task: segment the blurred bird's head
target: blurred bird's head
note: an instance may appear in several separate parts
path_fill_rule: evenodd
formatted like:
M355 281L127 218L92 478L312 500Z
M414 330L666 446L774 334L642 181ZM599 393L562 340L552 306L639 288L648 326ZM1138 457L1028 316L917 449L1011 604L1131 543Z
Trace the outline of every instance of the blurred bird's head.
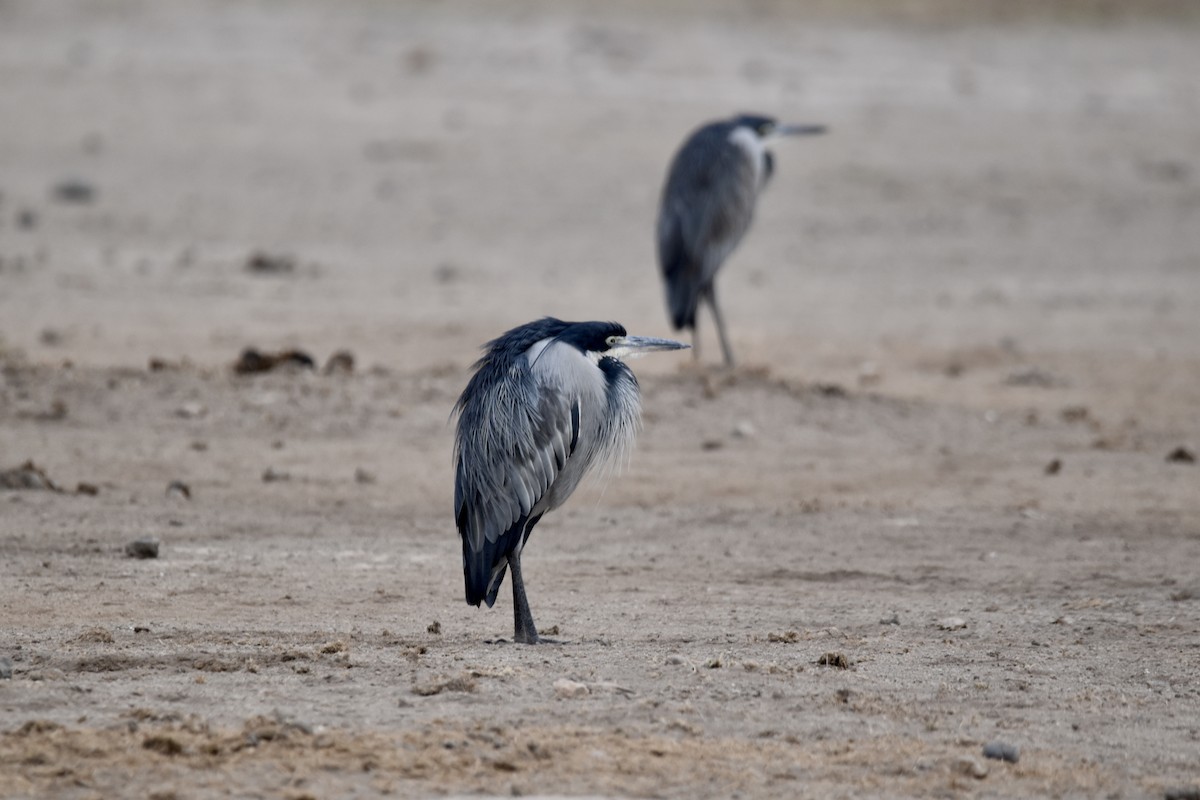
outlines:
M825 125L780 124L775 118L750 114L743 114L733 118L732 122L736 129L746 129L765 145L777 139L786 136L803 136L824 134L827 129Z

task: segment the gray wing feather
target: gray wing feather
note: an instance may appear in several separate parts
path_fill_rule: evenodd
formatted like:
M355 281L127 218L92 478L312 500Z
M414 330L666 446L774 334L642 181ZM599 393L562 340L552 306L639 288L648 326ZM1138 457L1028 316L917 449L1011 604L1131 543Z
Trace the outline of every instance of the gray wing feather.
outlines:
M728 140L728 130L702 131L686 143L673 162L663 196L659 230L660 249L674 246L683 252L674 255L676 262L688 265L691 277L705 284L710 282L723 261L736 246L748 228L751 221L758 190L755 167L742 149ZM664 271L670 262L663 260Z
M495 543L519 520L530 515L554 482L570 454L566 445L572 438L571 402L542 390L539 379L522 357L509 370L488 407L489 413L474 413L475 409L465 407L463 414L475 417L466 424L460 416L459 468L456 482L455 507L464 523L461 532L472 550L478 552L489 542Z

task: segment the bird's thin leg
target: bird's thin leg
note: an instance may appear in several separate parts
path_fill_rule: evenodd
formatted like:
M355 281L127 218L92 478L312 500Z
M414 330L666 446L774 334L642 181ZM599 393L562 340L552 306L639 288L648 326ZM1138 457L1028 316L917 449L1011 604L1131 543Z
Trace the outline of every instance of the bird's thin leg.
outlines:
M523 583L520 565L520 553L519 549L508 555L508 562L511 573L511 579L513 590L514 612L514 643L537 644L539 639L531 612L528 603Z
M694 363L698 364L700 361L700 336L698 328L698 313L693 320L692 327L692 346Z
M723 319L717 301L715 294L715 286L710 284L705 293L705 296L712 311L725 361L728 367L733 367L735 362L726 334Z

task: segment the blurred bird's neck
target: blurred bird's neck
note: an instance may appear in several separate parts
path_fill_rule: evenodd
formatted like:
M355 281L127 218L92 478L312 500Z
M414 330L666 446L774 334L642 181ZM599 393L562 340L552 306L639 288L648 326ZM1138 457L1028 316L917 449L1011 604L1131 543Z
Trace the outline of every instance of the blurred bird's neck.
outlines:
M729 141L743 151L755 169L755 186L761 186L769 176L766 163L767 157L767 150L764 141L750 129L743 127L737 127L730 133Z

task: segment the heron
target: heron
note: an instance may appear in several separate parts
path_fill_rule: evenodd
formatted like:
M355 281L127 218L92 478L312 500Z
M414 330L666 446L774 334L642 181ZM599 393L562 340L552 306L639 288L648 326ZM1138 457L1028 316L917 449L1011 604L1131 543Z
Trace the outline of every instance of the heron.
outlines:
M531 532L544 514L562 505L592 468L627 455L640 422L640 391L634 372L620 359L655 351L688 348L686 344L667 339L628 335L624 327L614 322L570 322L548 317L512 329L485 345L485 352L456 405L454 514L462 542L466 600L469 605L494 604L507 570L511 570L514 611L514 642L534 644L540 641L526 596L521 569L521 555Z
M716 273L749 229L758 196L772 175L774 162L768 146L779 137L823 134L827 128L821 125L782 125L770 117L746 114L725 120L710 122L698 128L685 140L671 162L661 196L657 228L657 250L670 318L675 329L692 328L695 357L699 357L696 317L701 300L708 304L715 322L726 365L733 366L734 360L715 292Z

